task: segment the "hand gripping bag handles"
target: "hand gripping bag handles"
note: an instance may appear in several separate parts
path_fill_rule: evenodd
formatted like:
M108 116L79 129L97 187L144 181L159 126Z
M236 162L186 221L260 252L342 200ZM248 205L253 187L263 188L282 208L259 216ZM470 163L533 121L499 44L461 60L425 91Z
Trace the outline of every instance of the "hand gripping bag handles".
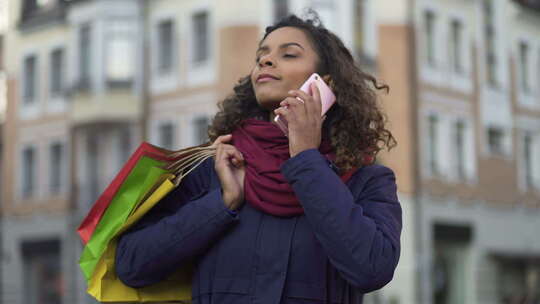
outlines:
M170 151L153 146L143 142L115 179L122 178L121 182L117 182L114 189L110 186L105 190L104 195L110 188L114 190L114 195L108 194L109 198L105 199L98 198L96 203L83 222L96 224L86 225L85 235L89 236L79 262L81 268L88 283L88 292L100 302L138 302L191 301L191 269L182 269L168 279L148 287L134 289L125 285L117 278L114 268L114 259L118 237L137 221L174 188L180 185L182 179L204 161L215 154L215 148L208 146L199 146L176 151ZM88 218L93 216L99 219ZM102 204L96 209L98 203Z

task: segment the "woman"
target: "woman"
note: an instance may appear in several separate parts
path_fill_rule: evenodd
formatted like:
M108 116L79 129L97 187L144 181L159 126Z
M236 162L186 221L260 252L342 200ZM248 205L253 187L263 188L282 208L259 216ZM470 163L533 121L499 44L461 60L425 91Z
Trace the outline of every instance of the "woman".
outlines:
M381 288L390 281L398 262L400 250L401 212L393 170L373 163L379 150L396 145L393 136L385 127L385 122L376 102L375 89L388 88L377 84L374 78L360 71L350 53L337 36L328 31L315 19L303 20L293 15L266 29L256 54L257 59L251 74L241 79L234 89L234 93L222 102L209 130L210 138L216 148L216 156L202 164L185 179L180 187L170 194L119 241L116 259L116 269L120 279L131 287L147 286L164 279L179 268L194 265L192 294L194 303L362 303L362 294ZM310 95L296 89L315 71L331 84L337 101L325 117L321 117L320 95L316 87L311 87ZM282 115L290 123L287 137L273 122L274 115Z

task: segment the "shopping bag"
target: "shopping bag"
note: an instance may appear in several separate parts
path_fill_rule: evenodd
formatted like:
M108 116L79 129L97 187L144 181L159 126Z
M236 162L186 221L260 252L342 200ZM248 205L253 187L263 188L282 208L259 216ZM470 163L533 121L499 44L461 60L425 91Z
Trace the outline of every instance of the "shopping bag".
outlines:
M101 302L150 302L173 301L191 301L191 287L192 265L188 266L178 271L168 278L160 282L147 287L139 288L132 288L122 283L115 274L115 259L118 237L135 223L176 186L171 180L174 176L171 174L165 174L160 177L162 181L159 186L147 199L142 202L128 218L109 242L107 248L97 264L94 272L89 281L87 292Z
M156 186L160 178L167 171L160 167L164 164L154 159L144 156L139 161L119 190L112 200L95 229L90 239L84 248L79 261L80 266L87 281L93 272L96 265L110 240L125 222L128 217L131 213L134 207L148 196Z
M139 160L145 155L157 160L167 160L167 155L164 150L145 142L143 142L130 157L127 162L122 168L110 184L98 198L91 209L78 228L77 231L83 243L86 244L90 238L103 214L118 191Z
M145 143L141 145L147 145L146 152L138 159L124 180L118 183L118 188L107 204L100 218L92 220L96 223L90 234L79 263L85 277L89 285L88 292L103 301L119 302L142 301L176 301L188 299L190 295L191 265L184 267L168 279L160 283L141 289L137 289L137 294L119 281L115 276L114 267L114 255L116 248L116 238L145 213L166 194L162 187L166 184L178 187L183 178L209 157L215 155L215 148L205 145L183 149L178 151L171 151Z

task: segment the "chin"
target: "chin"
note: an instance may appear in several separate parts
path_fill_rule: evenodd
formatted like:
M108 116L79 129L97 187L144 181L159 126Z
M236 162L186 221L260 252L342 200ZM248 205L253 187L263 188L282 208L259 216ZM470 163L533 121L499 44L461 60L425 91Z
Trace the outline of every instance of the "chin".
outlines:
M283 100L281 99L259 99L258 97L257 102L260 107L266 110L271 111L278 108L279 107L279 103Z

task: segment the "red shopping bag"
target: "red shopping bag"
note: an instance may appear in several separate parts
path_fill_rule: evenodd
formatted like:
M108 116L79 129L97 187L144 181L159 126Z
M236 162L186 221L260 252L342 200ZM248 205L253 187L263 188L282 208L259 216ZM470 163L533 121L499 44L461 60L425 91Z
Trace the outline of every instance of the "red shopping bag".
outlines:
M113 180L96 201L91 209L78 228L77 231L83 243L87 243L101 218L111 201L118 191L120 187L142 156L148 156L154 159L161 160L170 160L169 151L154 146L146 142L142 142L135 152L131 156L127 162L122 168Z

